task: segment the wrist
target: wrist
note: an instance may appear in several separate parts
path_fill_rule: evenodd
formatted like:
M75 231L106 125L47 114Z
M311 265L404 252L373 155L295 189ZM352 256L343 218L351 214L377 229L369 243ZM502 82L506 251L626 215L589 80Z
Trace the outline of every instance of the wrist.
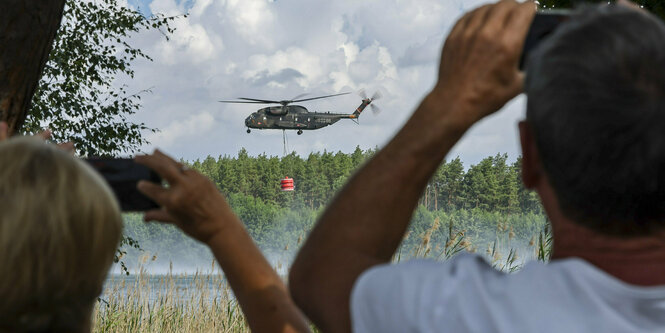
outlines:
M216 206L208 215L205 222L200 225L207 225L206 239L202 242L209 246L210 246L214 243L223 243L238 237L246 232L243 224L235 213L231 209L225 201L215 202Z
M479 108L461 93L456 90L445 87L439 84L428 94L422 104L427 103L427 107L438 111L440 116L436 119L442 120L437 124L443 127L444 130L461 131L465 132L474 124L481 119Z
M398 136L396 140L409 147L405 152L410 150L418 155L423 155L429 158L437 156L442 158L473 124L475 120L467 115L466 108L463 103L451 96L434 91L426 96Z
M227 244L231 240L236 239L243 234L244 230L239 221L236 223L235 219L225 219L220 217L216 217L212 222L217 227L210 231L207 236L203 243L212 248L214 246L221 244Z

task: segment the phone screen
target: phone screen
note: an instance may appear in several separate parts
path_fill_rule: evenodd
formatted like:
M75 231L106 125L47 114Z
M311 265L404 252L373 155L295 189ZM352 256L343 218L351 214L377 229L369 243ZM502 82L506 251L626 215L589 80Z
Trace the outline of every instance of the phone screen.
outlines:
M525 41L524 47L520 61L520 69L523 70L530 54L539 44L555 31L560 24L570 19L570 10L553 10L551 11L537 13L531 25Z
M119 202L122 211L144 211L159 208L156 203L141 193L136 188L138 181L143 180L150 181L159 184L162 182L161 178L157 173L145 166L135 163L133 159L125 158L118 159L104 158L89 158L85 160L96 170L100 173L110 186Z

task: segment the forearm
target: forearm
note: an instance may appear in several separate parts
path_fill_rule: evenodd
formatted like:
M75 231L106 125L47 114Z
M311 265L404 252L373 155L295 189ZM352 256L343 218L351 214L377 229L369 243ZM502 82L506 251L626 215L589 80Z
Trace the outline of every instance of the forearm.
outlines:
M429 95L421 104L412 117L391 142L361 169L357 172L324 213L308 241L304 252L313 251L310 245L317 249L329 259L337 253L343 243L344 248L372 261L381 262L389 261L402 239L416 205L427 183L447 153L464 133L468 127L457 119L449 118L432 119L429 112L425 112L427 108L455 108L444 100Z
M234 219L238 223L230 223L223 233L212 238L208 244L220 265L234 293L253 332L309 332L306 321L292 300L283 281L276 273L257 247L236 216L231 213L225 219Z
M153 169L171 185L167 188L157 184L141 180L137 186L141 192L163 207L145 212L144 217L145 222L155 220L174 224L190 236L208 245L221 267L244 313L252 331L259 332L307 332L308 328L304 318L292 300L284 284L256 246L242 224L213 183L200 173L186 168L178 162L157 150L151 155L136 156L136 161Z
M439 69L437 85L394 139L358 172L332 203L314 228L292 267L290 278L290 289L294 298L304 312L325 331L350 331L349 299L354 282L363 271L376 264L389 261L402 238L418 199L427 182L449 150L473 123L496 111L522 91L523 75L517 69L526 34L535 14L534 2L500 1L496 4L483 6L465 15L455 24L443 47Z
M348 312L349 295L354 282L361 273L371 266L389 261L402 239L418 200L427 182L447 153L468 128L472 122L459 119L445 111L440 118L432 119L430 108L447 108L452 109L460 107L444 98L431 95L425 99L409 121L392 141L361 169L357 172L324 213L309 237L292 267L291 278L291 290L296 301L313 321L329 331L343 331L349 329ZM336 304L340 317L330 321L330 310Z

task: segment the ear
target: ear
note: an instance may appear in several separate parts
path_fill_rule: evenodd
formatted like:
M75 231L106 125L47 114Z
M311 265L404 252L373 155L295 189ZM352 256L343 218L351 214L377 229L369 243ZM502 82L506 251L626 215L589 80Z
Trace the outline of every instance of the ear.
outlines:
M541 180L543 174L541 165L532 130L529 124L525 121L521 121L518 125L519 126L520 138L522 149L522 179L524 184L527 189L533 189Z

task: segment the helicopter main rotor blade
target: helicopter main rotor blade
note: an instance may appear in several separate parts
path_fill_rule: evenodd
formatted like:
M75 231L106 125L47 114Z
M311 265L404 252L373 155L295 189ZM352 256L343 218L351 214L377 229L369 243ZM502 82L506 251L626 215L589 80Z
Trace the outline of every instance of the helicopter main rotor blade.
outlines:
M343 95L349 94L351 93L347 92L345 93L336 94L330 95L322 96L311 98L296 100L289 101L292 102L290 103L297 102L307 101L319 99L326 98Z
M283 102L279 101L267 100L248 98L238 98L238 99L250 101L261 102L267 104L280 104Z
M295 101L299 98L301 98L310 94L306 93L302 93L304 94L301 94L291 99L291 101Z
M226 103L234 103L251 104L273 104L271 103L260 102L252 101L229 101L221 100L217 102Z

